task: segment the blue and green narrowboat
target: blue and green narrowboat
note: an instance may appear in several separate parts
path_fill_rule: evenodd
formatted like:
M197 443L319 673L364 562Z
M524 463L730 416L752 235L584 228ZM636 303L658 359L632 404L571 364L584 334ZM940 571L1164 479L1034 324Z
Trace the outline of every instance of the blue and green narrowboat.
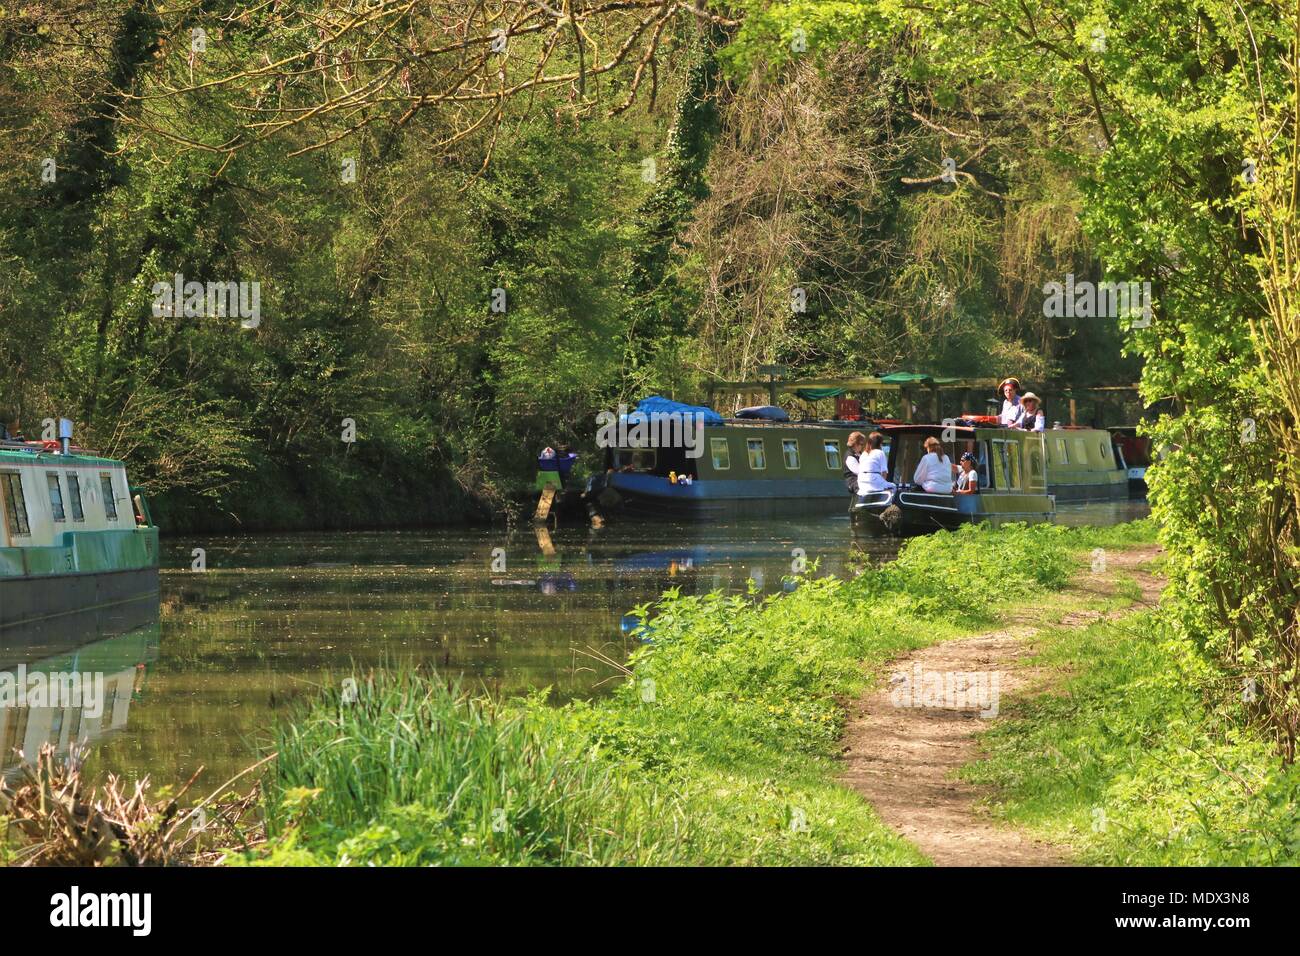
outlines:
M155 619L158 612L159 568L158 528L152 522L145 499L130 486L124 463L71 447L68 443L4 441L0 443L0 647L24 642L50 644L43 639L63 628L84 632L98 622L109 622L100 633L120 633Z

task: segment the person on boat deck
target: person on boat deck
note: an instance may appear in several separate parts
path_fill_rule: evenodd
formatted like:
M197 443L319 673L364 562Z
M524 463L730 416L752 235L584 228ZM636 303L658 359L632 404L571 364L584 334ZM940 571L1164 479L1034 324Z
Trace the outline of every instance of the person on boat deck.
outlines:
M935 494L948 494L952 492L953 484L953 463L943 452L941 442L931 435L924 442L926 453L918 464L913 477L914 483L921 486L925 492Z
M872 432L867 439L868 452L860 458L858 492L859 496L880 491L892 490L896 487L888 478L888 458L883 449L884 435L879 432Z
M1004 397L1001 412L999 416L1000 424L1005 427L1014 427L1023 412L1020 395L1021 387L1019 380L1010 376L999 385L998 392Z
M953 494L979 494L979 480L976 461L974 454L970 452L964 452L960 459L960 471Z
M1021 398L1022 415L1011 427L1020 428L1026 430L1041 432L1045 430L1045 417L1041 407L1041 403L1037 395L1032 392L1026 392Z
M867 438L865 434L859 431L854 431L848 437L846 441L847 452L844 459L844 469L843 474L847 488L853 495L858 493L859 476L861 468L861 460L867 444Z

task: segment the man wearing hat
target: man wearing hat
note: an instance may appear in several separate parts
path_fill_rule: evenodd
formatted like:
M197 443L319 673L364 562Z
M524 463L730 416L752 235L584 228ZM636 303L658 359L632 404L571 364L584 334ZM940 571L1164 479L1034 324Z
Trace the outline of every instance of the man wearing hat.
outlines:
M1021 385L1017 378L1009 377L1002 381L998 387L998 393L1004 396L1001 412L999 417L1002 427L1016 427L1023 412L1020 395Z
M1010 427L1016 427L1021 429L1041 432L1045 430L1045 417L1041 407L1041 401L1034 392L1026 392L1020 399L1022 412L1021 417Z

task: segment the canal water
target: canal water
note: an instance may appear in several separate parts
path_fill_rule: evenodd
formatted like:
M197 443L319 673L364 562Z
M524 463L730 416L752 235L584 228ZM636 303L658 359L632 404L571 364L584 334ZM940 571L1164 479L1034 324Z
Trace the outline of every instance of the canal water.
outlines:
M818 572L850 576L865 564L891 560L898 542L854 536L845 516L780 521L696 523L622 522L598 531L578 526L550 530L461 528L406 532L223 536L163 539L161 613L156 626L54 655L32 652L27 669L96 671L105 674L106 698L97 717L77 710L29 707L5 715L2 737L5 768L14 764L13 748L88 739L87 771L150 776L158 784L183 782L203 766L198 790L215 786L250 764L272 727L302 696L360 669L418 661L462 678L464 684L511 695L550 686L554 701L606 693L620 677L599 655L621 662L636 644L627 612L675 586L685 593L743 592L751 579L763 594L779 592L796 561L818 562ZM1060 523L1112 523L1142 516L1146 504L1123 502L1061 508ZM205 570L195 570L196 549L202 549Z

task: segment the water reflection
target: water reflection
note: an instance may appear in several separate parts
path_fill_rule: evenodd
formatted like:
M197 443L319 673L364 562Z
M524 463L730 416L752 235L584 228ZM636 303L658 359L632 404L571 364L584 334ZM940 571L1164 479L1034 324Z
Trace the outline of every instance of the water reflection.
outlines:
M75 745L95 744L107 735L127 729L132 703L142 698L149 666L159 657L160 629L155 625L131 633L93 642L72 651L26 661L0 671L0 769L10 771L20 763L19 752L33 760L45 744L53 745L59 754L66 754Z

